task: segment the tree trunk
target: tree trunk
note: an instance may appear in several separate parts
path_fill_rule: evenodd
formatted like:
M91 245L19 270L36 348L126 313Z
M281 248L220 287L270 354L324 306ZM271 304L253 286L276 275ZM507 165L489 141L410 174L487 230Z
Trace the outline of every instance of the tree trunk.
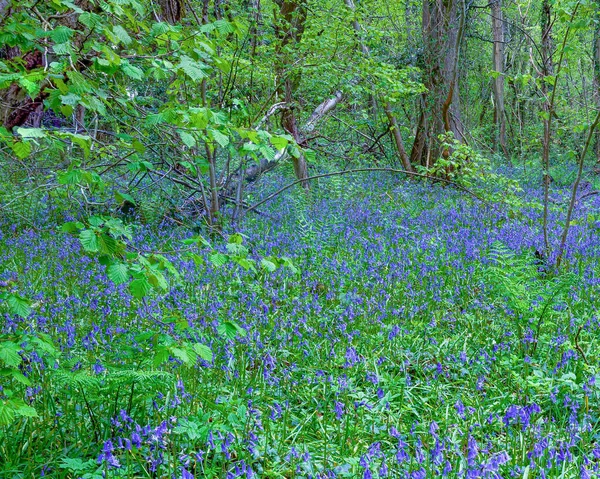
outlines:
M386 116L388 118L389 126L398 154L404 169L410 172L414 171L406 151L400 131L398 122L393 112L390 104L387 100L383 99L383 105ZM362 53L367 58L370 54L369 48L363 41L359 41ZM370 102L372 111L376 114L377 101L374 95L370 95ZM352 23L355 34L359 35L361 28L360 24L355 18ZM345 0L346 5L354 14L355 10L355 6L353 0Z
M504 83L505 55L504 20L503 21L502 0L493 0L491 3L492 21L493 37L493 62L495 74L493 81L494 111L494 118L497 131L495 141L495 145L499 146L500 150L505 157L509 160L509 155L506 140L506 123L505 106Z
M545 78L551 76L554 71L553 58L554 44L552 34L552 7L549 0L543 0L541 14L541 23L542 29L541 48L542 66L541 73L542 77L541 86L541 90L544 98L543 109L542 165L543 175L544 202L543 225L543 233L546 258L550 256L550 247L548 227L548 214L549 190L551 179L549 172L550 160L551 122L553 111L552 97L548 83Z
M458 74L459 53L464 35L464 26L466 10L465 0L424 0L422 12L422 30L424 53L424 83L427 89L422 98L422 114L417 129L411 153L411 163L420 163L424 165L432 163L443 153L440 149L438 138L440 134L451 132L456 140L463 141L464 131L461 119Z
M593 81L593 92L594 103L597 109L600 109L600 24L597 20L594 32L593 57L594 78ZM598 130L595 135L595 154L597 167L600 167L600 130ZM600 8L598 8L597 17L600 17Z
M301 75L298 70L292 68L293 59L287 47L291 44L296 45L300 43L304 31L307 14L307 6L304 0L274 0L279 9L275 22L275 33L279 40L276 50L277 60L276 72L278 81L277 92L284 100L288 106L282 113L281 120L282 128L291 135L299 146L305 146L305 141L299 130L294 110L294 96L301 79ZM295 174L298 179L304 179L308 177L308 169L305 157L300 148L298 156L292 158ZM308 182L303 182L302 186L308 190Z

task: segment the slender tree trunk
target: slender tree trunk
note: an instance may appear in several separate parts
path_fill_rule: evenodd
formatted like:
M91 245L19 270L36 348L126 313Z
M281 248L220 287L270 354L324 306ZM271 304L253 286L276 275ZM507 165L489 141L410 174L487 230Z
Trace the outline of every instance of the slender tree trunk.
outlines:
M294 96L300 82L301 76L298 70L293 68L293 59L287 48L289 44L298 45L303 36L307 14L307 6L304 0L274 0L280 10L276 13L275 26L275 31L279 41L276 49L277 61L276 71L278 84L278 95L284 99L288 106L282 113L281 122L283 129L291 135L299 146L305 146L305 141L299 130L294 110ZM308 177L308 169L305 157L300 149L298 156L292 158L295 173L297 178L302 180ZM303 181L302 186L308 190L309 184Z
M595 107L600 110L600 22L597 20L594 32L593 59L594 76L593 83L593 95ZM600 130L595 132L595 143L594 148L597 165L600 167ZM600 19L600 7L599 7L596 15L597 19Z
M464 33L466 5L464 0L424 0L422 11L422 30L424 53L424 82L427 89L422 98L423 113L416 132L410 159L412 163L428 164L436 161L442 153L446 156L450 152L440 150L438 138L440 134L451 132L458 141L463 141L464 133L461 119L458 74L459 55Z
M494 117L497 130L496 138L495 142L499 147L504 156L509 160L509 155L506 140L506 126L505 103L504 86L505 52L504 24L502 6L502 0L493 0L491 3L493 36L494 41L493 46L493 62L495 74L493 81L494 109Z
M551 125L553 110L552 94L550 91L548 83L545 78L550 76L554 73L553 57L554 45L552 33L552 7L549 0L543 0L541 12L541 23L542 29L541 46L542 66L541 73L542 77L541 86L541 90L544 98L543 109L542 165L543 173L544 204L543 223L543 227L544 245L546 257L549 257L551 252L548 229L549 199L549 190L551 179L549 172L550 160Z
M403 139L400 131L398 122L394 114L390 104L387 100L382 99L384 111L388 119L390 131L392 135L397 152L403 166L403 168L410 172L414 171L405 148ZM359 42L362 52L365 57L369 57L370 53L368 46L359 38ZM359 22L354 18L352 24L357 36L360 35L361 27ZM355 10L355 6L353 0L345 0L346 5L354 14ZM370 102L374 111L376 112L377 101L374 95L370 95Z

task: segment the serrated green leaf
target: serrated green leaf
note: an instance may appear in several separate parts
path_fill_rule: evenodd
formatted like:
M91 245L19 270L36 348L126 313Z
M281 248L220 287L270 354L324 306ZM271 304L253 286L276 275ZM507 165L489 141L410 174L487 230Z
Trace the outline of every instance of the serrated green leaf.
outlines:
M113 32L114 34L123 44L128 45L132 43L132 40L127 31L120 25L115 25L113 28Z
M222 266L228 262L229 258L228 256L222 253L215 253L209 256L211 263L218 267Z
M82 245L85 251L94 253L99 251L98 238L94 230L88 229L80 232L79 238Z
M211 362L213 358L213 354L209 347L200 343L195 343L193 346L194 350L198 355L199 357L208 362Z
M128 63L123 62L121 65L121 69L125 75L126 75L133 79L137 80L141 80L144 78L144 74L143 70L139 68Z
M0 358L7 366L17 368L22 361L22 357L18 354L19 346L14 343L10 342L4 342L0 344Z
M246 331L233 322L231 321L224 321L218 326L217 331L219 334L230 339L234 339L238 334L242 337L246 337Z
M13 421L15 416L14 409L6 404L8 403L4 401L0 401L0 426L6 426L10 425Z
M140 299L148 295L151 289L151 286L147 279L136 279L131 282L129 286L129 290L134 297Z
M31 144L27 142L23 142L19 141L18 142L14 142L12 145L12 149L15 154L19 159L23 159L27 157L31 152Z
M178 64L178 68L182 70L188 77L194 81L201 80L208 77L208 74L203 70L207 68L202 62L198 62L187 56L183 56Z
M107 270L107 274L110 280L117 284L121 284L126 282L129 278L129 270L126 264L119 263L115 263L108 266Z
M43 138L47 136L46 132L44 129L40 128L26 128L18 127L16 130L19 135L24 138Z
M9 294L7 302L8 302L11 313L20 316L24 318L28 317L31 311L30 302L26 299L19 296L15 294Z

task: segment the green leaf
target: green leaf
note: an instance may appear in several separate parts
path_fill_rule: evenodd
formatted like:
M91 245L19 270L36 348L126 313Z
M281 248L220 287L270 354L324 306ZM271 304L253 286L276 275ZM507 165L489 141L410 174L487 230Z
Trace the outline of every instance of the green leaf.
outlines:
M66 185L71 185L78 184L81 180L83 175L81 170L70 170L59 174L58 179L59 184Z
M23 159L27 157L31 152L31 144L27 142L23 142L19 141L12 144L12 149L15 154L19 159Z
M242 337L246 337L246 331L233 322L231 321L224 321L218 326L217 331L219 334L230 339L234 339L238 334Z
M194 365L196 358L189 354L189 351L185 349L181 348L173 347L171 351L174 357L179 359L185 364L189 366Z
M140 299L148 295L151 289L151 286L147 279L143 278L144 279L137 279L131 282L129 286L129 290L134 297Z
M68 42L73 36L75 30L62 25L48 32L48 36L56 43L62 44Z
M120 25L115 25L113 28L113 32L115 35L123 44L128 45L132 43L132 39L131 38L125 29Z
M13 421L15 416L14 409L7 404L7 401L0 401L0 426L6 426L10 425Z
M41 128L26 128L18 127L16 130L19 135L24 138L42 138L46 137L46 131Z
M213 354L209 347L200 343L195 343L193 346L194 351L204 360L208 362L211 362L213 358Z
M262 259L261 261L261 265L263 268L264 269L269 272L274 272L277 268L276 264L266 259Z
M24 318L28 317L31 311L30 302L26 299L19 296L15 294L10 294L7 301L8 302L11 313L20 316Z
M124 62L121 65L121 69L125 75L126 75L133 79L138 80L142 80L144 77L144 71L139 68L128 63Z
M18 406L15 410L16 415L23 417L39 417L36 410L32 407L25 404L23 404Z
M97 236L97 240L99 251L105 254L112 255L115 253L118 247L117 241L113 237L105 233Z
M209 259L215 266L219 267L224 265L228 262L229 258L227 255L220 253L215 253L211 255L210 255Z
M221 147L226 147L229 143L229 137L217 130L213 129L209 129L209 132L212 137Z
M180 63L178 64L178 68L182 70L186 75L194 81L201 80L208 77L208 74L203 70L207 68L207 66L201 62L197 62L187 56L182 56Z
M98 238L94 230L87 229L80 232L79 238L82 245L85 251L94 253L99 251Z
M107 270L107 274L110 280L117 284L121 284L126 282L129 278L129 270L126 264L119 263L115 263L108 266Z
M0 344L0 358L7 366L15 368L19 366L22 361L22 357L18 354L19 346L12 342L4 342Z

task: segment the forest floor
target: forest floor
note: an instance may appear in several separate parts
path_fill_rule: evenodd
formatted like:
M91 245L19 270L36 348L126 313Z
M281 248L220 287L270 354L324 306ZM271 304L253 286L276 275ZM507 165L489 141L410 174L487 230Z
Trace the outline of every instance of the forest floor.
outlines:
M204 263L172 257L183 279L166 294L137 301L124 287L111 284L97 260L83 255L77 237L54 233L46 221L53 207L40 214L40 231L6 222L0 227L0 280L13 280L19 293L36 301L32 314L25 320L5 314L2 334L18 336L21 378L0 382L0 400L23 398L36 412L0 425L0 478L109 478L127 477L222 478L519 477L591 477L598 474L600 455L600 397L596 380L600 355L600 246L598 217L600 197L591 197L578 204L563 272L554 275L534 253L543 247L540 210L526 209L513 219L449 188L376 177L326 180L308 196L292 190L263 208L263 215L248 215L242 233L251 257L290 257L298 271L286 267L271 273L246 271L237 265L214 266L208 250L201 252ZM177 249L187 233L168 226L137 226L134 241L143 248ZM550 232L556 239L569 192L555 187ZM523 196L540 198L540 189L531 188Z

